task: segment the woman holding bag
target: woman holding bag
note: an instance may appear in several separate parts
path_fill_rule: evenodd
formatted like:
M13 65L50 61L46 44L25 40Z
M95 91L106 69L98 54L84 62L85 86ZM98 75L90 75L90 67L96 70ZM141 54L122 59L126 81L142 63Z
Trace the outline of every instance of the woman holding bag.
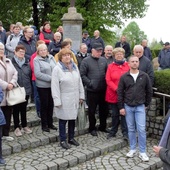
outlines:
M13 89L17 82L18 76L17 76L18 74L10 59L6 58L6 56L4 54L5 50L4 46L0 41L0 85L2 88L4 95L4 96L3 100L0 105L3 112L6 120L6 124L3 127L2 134L3 138L1 139L5 139L9 141L15 140L14 139L14 138L9 136L10 126L11 122L12 106L8 106L7 104L6 97L8 91Z
M24 46L22 45L17 45L15 49L15 54L12 60L12 62L14 66L18 72L18 83L20 87L24 87L26 92L26 96L25 97L26 101L22 103L17 104L13 106L13 112L14 126L15 130L14 133L16 137L22 136L22 132L28 134L32 133L32 130L28 127L27 126L27 120L26 113L29 96L30 94L31 96L31 69L29 63L25 57L25 52L26 50ZM19 114L21 118L21 122L22 130L21 132L20 125L20 121Z
M69 143L73 145L78 146L79 144L74 138L75 121L77 117L79 105L79 103L82 103L84 99L84 91L81 78L79 72L78 68L71 58L72 53L71 50L67 49L63 49L59 52L58 57L59 61L53 71L52 76L52 84L51 82L52 94L54 103L54 107L57 119L58 117L59 119L59 129L60 143L61 147L65 149L69 149L71 147L67 144ZM68 143L67 142L66 139L66 124L68 121Z

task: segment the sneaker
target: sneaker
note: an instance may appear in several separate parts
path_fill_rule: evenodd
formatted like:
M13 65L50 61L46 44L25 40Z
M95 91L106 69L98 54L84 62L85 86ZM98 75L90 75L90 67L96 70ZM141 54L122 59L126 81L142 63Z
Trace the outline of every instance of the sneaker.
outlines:
M18 136L22 136L21 130L18 128L16 128L14 132L15 136L20 137Z
M126 157L131 158L133 158L135 153L136 153L136 150L130 150L126 155Z
M13 141L15 139L13 137L9 136L3 136L2 139L9 141Z
M32 130L28 127L24 127L23 130L26 134L28 134L32 133Z
M145 154L147 153L139 153L139 158L143 159L141 160L145 162L149 161L149 157Z
M2 158L0 158L0 166L6 165L6 161Z

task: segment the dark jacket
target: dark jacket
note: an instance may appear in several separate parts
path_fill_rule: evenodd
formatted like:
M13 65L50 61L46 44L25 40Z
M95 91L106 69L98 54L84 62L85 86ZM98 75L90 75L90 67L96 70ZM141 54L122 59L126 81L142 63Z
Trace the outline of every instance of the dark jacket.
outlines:
M6 36L6 32L2 31L0 31L0 42L2 42L5 46L6 42L6 38L7 40Z
M91 55L88 53L87 52L84 56L81 52L77 52L76 59L77 57L78 67L79 68L80 68L81 63L83 59Z
M82 38L82 43L85 43L86 44L88 48L87 52L90 53L91 53L91 44L90 46L91 42L91 40L88 36L88 38Z
M150 49L151 48L145 47L144 48L144 56L147 57L151 62L152 60L152 55Z
M103 55L104 53L105 45L103 39L100 37L97 38L97 40L94 36L92 39L91 37L91 44L90 45L92 50L92 47L95 42L96 43L101 43L103 48Z
M115 48L120 47L122 47L125 51L125 58L129 57L131 53L130 48L130 47L129 43L125 42L123 42L125 43L121 45L121 42L117 42L115 45Z
M166 50L164 49L162 50L161 50L158 56L158 63L161 65L158 67L161 67L161 69L170 69L170 50Z
M147 57L143 56L139 58L139 70L143 71L148 74L149 77L151 81L153 87L154 81L154 74L153 67L151 62Z
M32 90L31 87L31 70L30 65L27 59L25 62L26 63L21 66L23 67L19 67L19 66L13 57L12 62L18 73L18 83L20 86L25 88L26 94L27 95L31 95Z
M88 91L97 92L101 91L106 90L106 83L105 76L107 68L107 64L106 60L102 57L98 58L95 58L91 56L84 58L82 62L81 61L80 69L80 73L82 78L83 84L87 86L87 89Z
M25 49L26 47L26 51L25 56L26 60L30 60L31 55L36 52L36 42L34 38L33 40L33 38L29 41L26 40L25 36L22 36L20 39L19 43L17 44L21 44L24 45Z
M163 162L163 170L170 170L170 133L169 135L166 148L161 148L159 154L160 158Z
M57 42L50 42L48 48L49 53L54 56L56 55L54 54L56 54L60 51L61 47L61 41L59 42L55 43Z
M152 88L150 80L148 75L142 71L140 71L135 83L133 77L131 76L129 71L123 75L120 79L118 87L118 93L117 91L118 97L118 105L119 109L125 108L124 107L124 103L125 103L130 106L137 106L143 104L147 107L151 101L152 95Z

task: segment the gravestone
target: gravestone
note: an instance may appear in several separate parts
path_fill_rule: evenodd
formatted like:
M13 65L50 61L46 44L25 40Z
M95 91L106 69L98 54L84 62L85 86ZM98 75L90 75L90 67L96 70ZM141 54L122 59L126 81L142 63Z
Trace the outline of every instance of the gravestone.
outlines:
M63 39L67 38L71 38L72 42L73 41L72 45L72 49L77 50L75 51L79 51L80 44L82 41L82 23L84 20L81 14L76 12L78 11L76 9L74 6L74 3L71 3L70 6L72 6L68 8L68 13L65 13L62 18L61 20L62 20L64 32L63 35Z

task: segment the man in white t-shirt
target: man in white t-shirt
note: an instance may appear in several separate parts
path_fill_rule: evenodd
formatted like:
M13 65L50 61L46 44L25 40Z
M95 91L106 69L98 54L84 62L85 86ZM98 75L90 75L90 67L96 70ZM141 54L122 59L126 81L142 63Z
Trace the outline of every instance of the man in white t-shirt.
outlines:
M130 56L129 61L130 71L124 74L120 79L120 80L118 88L118 105L120 112L121 115L125 115L126 120L128 128L128 134L130 146L130 150L127 154L126 156L130 158L131 158L135 155L136 151L137 140L136 135L136 129L138 133L139 157L144 161L149 161L149 158L146 153L146 128L145 130L146 122L146 115L145 110L149 104L151 100L152 94L152 88L151 81L148 75L144 72L140 70L138 70L139 64L139 58L135 56Z

